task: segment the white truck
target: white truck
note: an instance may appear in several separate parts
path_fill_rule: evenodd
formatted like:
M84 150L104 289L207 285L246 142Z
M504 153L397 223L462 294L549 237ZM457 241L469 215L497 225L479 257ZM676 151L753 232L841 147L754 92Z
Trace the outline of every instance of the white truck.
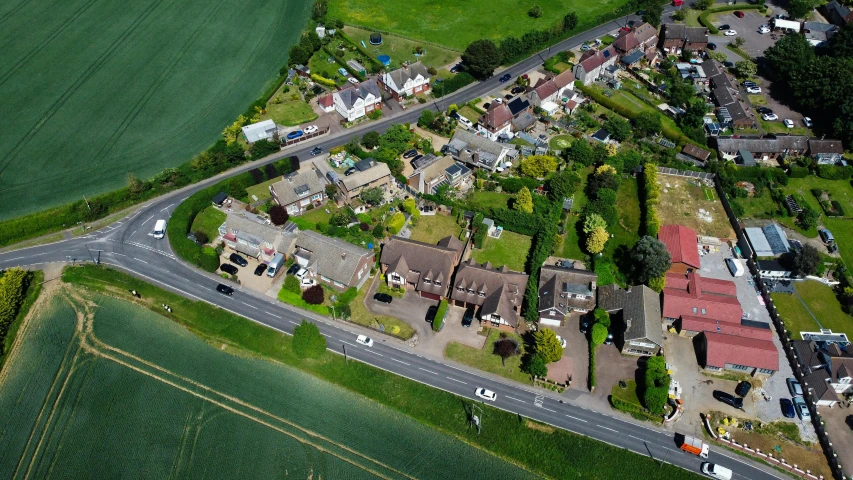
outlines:
M735 277L739 277L744 275L745 270L741 260L733 258L727 258L726 263L731 274Z

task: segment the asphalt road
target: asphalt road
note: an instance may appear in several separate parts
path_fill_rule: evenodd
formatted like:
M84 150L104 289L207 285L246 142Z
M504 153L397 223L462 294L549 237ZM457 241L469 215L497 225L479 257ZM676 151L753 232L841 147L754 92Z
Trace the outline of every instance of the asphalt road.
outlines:
M98 262L116 267L154 284L188 297L210 303L261 324L289 334L304 317L314 320L327 340L330 349L349 357L408 378L473 400L475 388L484 387L497 393L495 407L605 442L695 472L699 472L700 459L679 449L672 434L663 430L595 412L560 400L530 387L485 377L473 369L464 369L446 364L440 360L419 355L416 350L395 339L374 333L374 346L369 348L354 342L358 333L370 333L356 326L335 322L308 312L302 312L255 292L238 288L230 298L215 291L219 277L194 268L177 259L171 250L167 239L157 240L150 234L157 219L168 219L176 206L194 192L222 179L289 155L308 158L308 151L316 145L326 149L343 144L369 130L383 131L395 123L415 122L424 108L446 109L451 103L463 103L469 99L485 95L500 86L496 78L472 85L432 104L422 105L374 122L289 149L208 180L165 195L141 206L131 214L104 228L73 239L0 254L0 268L23 266L35 268L50 262ZM757 480L784 477L769 467L714 447L708 461L733 469L736 478ZM600 37L636 17L626 17L615 23L603 25L561 42L550 50L555 53L576 46L585 41ZM517 76L540 65L547 56L547 50L501 72ZM487 414L483 426L488 429Z

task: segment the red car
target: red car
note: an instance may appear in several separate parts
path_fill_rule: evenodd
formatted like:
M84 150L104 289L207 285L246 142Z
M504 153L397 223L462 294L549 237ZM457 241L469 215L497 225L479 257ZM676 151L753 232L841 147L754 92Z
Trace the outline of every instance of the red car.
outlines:
M735 10L734 15L739 18L744 18L744 12L740 11L736 11Z
M684 5L684 1L682 0L673 0L672 3L673 6L675 6L679 7Z
M623 27L619 29L621 30L619 31L625 32L629 32L632 30L628 27Z

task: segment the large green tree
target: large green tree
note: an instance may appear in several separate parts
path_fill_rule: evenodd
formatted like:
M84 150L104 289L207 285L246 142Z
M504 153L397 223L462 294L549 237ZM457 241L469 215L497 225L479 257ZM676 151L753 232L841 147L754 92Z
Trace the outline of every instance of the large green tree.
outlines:
M634 267L634 274L635 280L641 283L647 283L651 278L660 277L671 267L671 257L664 244L655 238L650 236L644 236L635 246L631 252L631 257Z
M574 142L565 152L566 160L571 162L586 166L592 165L594 161L594 154L592 149L587 141L583 139Z
M603 126L611 135L612 138L620 142L626 140L631 134L632 130L629 122L617 114L609 114Z
M533 213L533 199L531 194L528 188L522 187L517 194L515 200L514 205L514 209L522 212L529 213Z
M634 132L636 137L639 138L650 136L661 131L662 129L662 122L660 117L657 113L645 111L637 115L633 122L634 124Z
M549 197L554 201L562 201L563 198L568 198L575 192L582 181L582 179L576 172L565 170L551 177L548 182Z
M549 155L532 155L523 160L521 164L522 173L533 178L543 178L550 173L556 171L557 165L557 158Z
M499 50L493 41L485 39L475 41L468 45L462 55L462 59L466 67L467 72L477 79L482 80L491 77L495 69L500 65L501 57Z
M534 341L535 351L546 363L552 363L560 360L563 354L563 349L556 337L556 333L552 330L548 328L543 328L533 333Z
M823 3L819 0L789 0L785 8L793 18L804 18L813 10L818 6Z
M642 20L656 27L660 26L666 3L662 0L642 0L639 4L643 12L642 16Z

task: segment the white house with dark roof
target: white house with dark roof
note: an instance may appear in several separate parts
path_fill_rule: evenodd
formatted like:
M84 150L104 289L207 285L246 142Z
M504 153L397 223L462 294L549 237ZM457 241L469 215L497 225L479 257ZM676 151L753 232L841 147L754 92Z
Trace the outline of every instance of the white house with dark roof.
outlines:
M513 114L505 102L501 102L493 101L486 112L479 118L478 125L480 134L491 140L496 140L503 134L508 134L512 132L512 126Z
M370 275L370 270L375 260L375 256L373 252L336 238L328 237L317 232L309 230L300 231L294 242L295 250L293 255L297 263L308 270L308 274L317 281L341 291L351 287L361 288Z
M427 68L419 61L408 65L404 65L400 68L389 72L383 73L380 77L379 81L382 88L393 96L397 100L404 96L410 96L430 92L430 76Z
M277 227L268 224L261 218L248 213L237 214L229 213L218 231L226 246L238 252L267 263L278 253L287 254L290 250L296 237L293 233L287 232Z
M334 106L336 111L348 121L353 121L364 116L377 109L381 109L382 96L377 81L372 79L333 93Z
M305 212L310 205L319 206L326 201L325 186L330 183L327 173L332 171L324 161L316 160L305 165L299 170L283 176L281 180L269 186L270 193L275 202L286 209L289 215L298 215Z

